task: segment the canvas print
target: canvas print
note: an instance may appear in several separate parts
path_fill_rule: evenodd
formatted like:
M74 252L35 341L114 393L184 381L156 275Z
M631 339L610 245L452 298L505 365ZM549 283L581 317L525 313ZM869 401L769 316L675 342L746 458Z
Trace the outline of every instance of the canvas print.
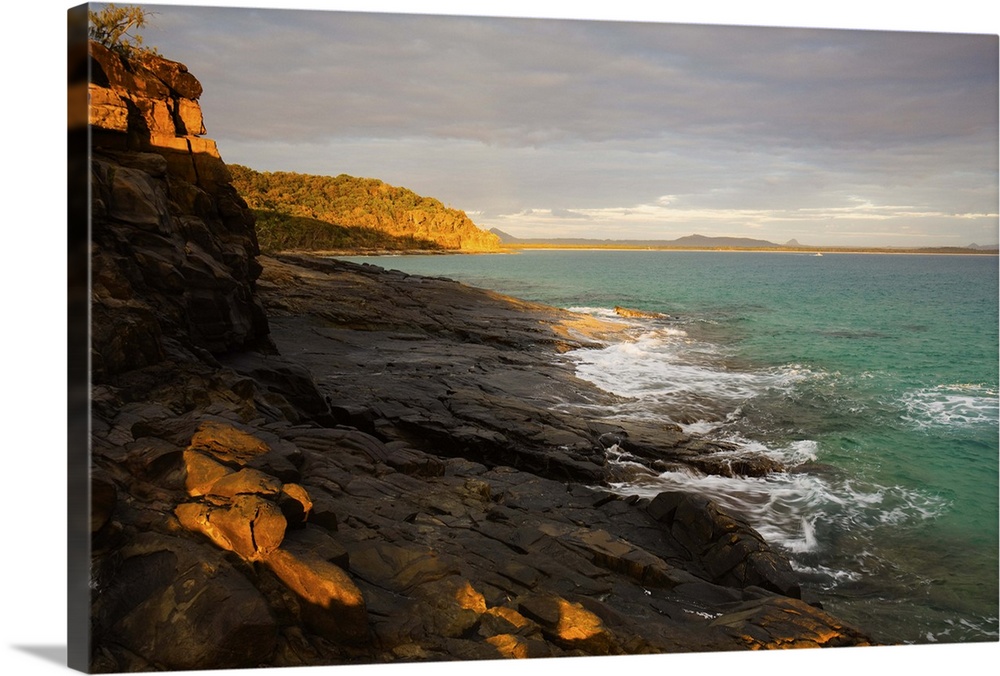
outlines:
M96 673L761 651L998 641L998 38L990 35L95 3L69 10L70 366L70 666Z

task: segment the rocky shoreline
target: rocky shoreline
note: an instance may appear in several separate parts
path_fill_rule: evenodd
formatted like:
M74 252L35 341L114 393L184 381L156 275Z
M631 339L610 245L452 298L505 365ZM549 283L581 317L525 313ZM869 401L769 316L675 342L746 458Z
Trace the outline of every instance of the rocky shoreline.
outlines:
M714 448L677 430L627 427L579 417L578 409L608 396L584 384L555 358L561 350L590 345L613 325L451 283L305 256L263 257L258 289L277 350L231 352L216 358L156 365L121 375L115 385L95 388L95 671L103 671L647 653L867 644L866 636L802 600L792 568L747 523L697 496L667 492L651 500L623 498L601 488L609 477L605 448L614 445L652 463L687 463L706 471Z
M95 672L199 669L869 645L866 635L803 599L792 567L742 519L695 495L663 492L652 500L620 497L607 488L621 477L607 452L628 453L651 471L683 465L703 472L751 474L779 470L764 459L733 463L725 447L687 436L674 426L626 424L586 414L611 397L576 378L559 353L598 344L618 326L435 278L424 278L305 255L259 256L250 212L231 186L214 144L201 138L200 86L182 65L159 58L132 65L91 44L92 157L90 512L86 603L90 619L85 668Z

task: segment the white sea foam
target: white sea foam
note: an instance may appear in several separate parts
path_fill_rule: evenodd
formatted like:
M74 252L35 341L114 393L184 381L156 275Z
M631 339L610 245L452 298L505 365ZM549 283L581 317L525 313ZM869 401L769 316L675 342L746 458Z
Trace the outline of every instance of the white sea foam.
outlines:
M627 401L612 414L628 418L677 421L688 434L709 436L735 444L733 450L718 451L721 456L767 456L790 468L818 460L818 442L807 439L772 446L731 433L728 423L741 419L744 405L765 394L793 396L803 382L834 386L844 377L836 372L816 371L797 363L769 369L743 370L729 368L725 348L696 339L674 326L650 330L648 326L633 330L629 339L597 349L583 349L567 353L579 377ZM852 578L853 573L822 566L815 559L836 550L838 537L888 525L903 527L938 517L949 507L945 499L899 486L883 486L828 474L792 471L759 477L724 477L682 468L657 474L614 446L607 457L628 479L611 487L620 494L652 497L662 491L681 490L708 497L732 513L743 515L768 542L785 550L799 566L807 567L833 584ZM930 396L914 397L913 406L940 401L939 391ZM971 395L986 399L983 391ZM995 392L992 411L996 418ZM976 410L985 410L982 401ZM860 377L875 377L869 372Z
M818 452L818 444L812 440L798 440L781 447L770 447L760 442L749 440L737 435L726 435L719 438L736 445L736 450L730 451L721 451L715 454L722 456L730 454L737 457L752 456L765 456L777 461L786 467L794 468L799 465L816 460Z
M794 555L818 551L831 545L825 539L857 529L885 524L902 525L936 518L949 506L945 500L912 489L859 484L847 480L808 473L776 473L763 477L727 477L702 474L693 470L681 469L658 474L634 472L630 481L612 485L613 490L624 495L637 495L650 498L663 491L680 490L710 498L731 512L743 515L767 541ZM766 449L757 444L736 452L764 453L790 463L808 460L815 456L815 442L800 441L778 449ZM620 461L613 455L608 458L613 463Z
M944 426L966 426L990 424L997 425L1000 408L997 389L979 384L950 384L912 390L904 394L900 402L905 410L902 418L909 423L921 428Z
M862 579L862 573L852 570L843 570L821 565L804 565L798 563L792 560L793 569L799 572L813 575L831 580L836 584Z
M716 420L712 421L706 420L695 420L697 421L680 425L684 433L693 436L704 436L720 428L726 422L722 420Z
M582 314L588 314L601 318L620 321L624 324L631 323L621 317L611 308L585 306L567 307L569 311Z
M565 356L573 362L579 377L610 393L634 401L635 405L614 413L640 419L667 419L689 427L691 433L701 433L724 421L744 402L770 390L789 390L796 383L815 374L797 365L765 370L745 371L728 368L724 361L726 356L719 346L690 338L684 330L672 326L640 333L630 339L611 344L601 349L582 349L569 352Z

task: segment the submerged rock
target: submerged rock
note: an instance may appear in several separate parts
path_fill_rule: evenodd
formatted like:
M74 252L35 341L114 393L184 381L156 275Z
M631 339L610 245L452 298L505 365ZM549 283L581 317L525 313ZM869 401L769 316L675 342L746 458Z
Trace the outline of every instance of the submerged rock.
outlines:
M616 315L627 318L656 319L670 319L670 316L659 312L647 311L619 306L615 306L614 311Z

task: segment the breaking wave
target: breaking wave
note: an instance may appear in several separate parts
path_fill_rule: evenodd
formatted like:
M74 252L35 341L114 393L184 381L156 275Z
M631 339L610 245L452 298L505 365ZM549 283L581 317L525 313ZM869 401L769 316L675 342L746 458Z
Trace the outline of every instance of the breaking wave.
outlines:
M804 385L830 387L846 381L840 374L812 370L799 364L756 370L730 367L724 347L693 338L679 326L632 325L624 340L596 349L580 349L565 355L574 365L578 376L625 401L607 414L637 420L674 421L689 435L706 436L732 444L735 450L718 452L718 456L767 456L789 469L762 477L729 477L707 474L685 468L655 473L616 446L609 449L608 462L618 465L627 480L611 485L618 494L651 497L663 491L680 490L708 497L726 509L747 519L767 541L788 553L796 567L824 579L830 586L859 575L855 566L830 564L830 557L850 534L882 527L902 527L935 519L950 507L948 499L913 488L882 484L817 463L819 450L816 440L801 439L783 443L763 443L733 431L749 405L765 395L768 402L778 403L796 398ZM936 389L915 394L907 410L932 412L940 418L996 419L996 398L989 399L989 392L963 390L940 392ZM575 308L600 316L613 317L613 311L596 308ZM862 405L855 401L844 408L855 415ZM863 380L874 376L862 373Z
M980 384L948 384L908 391L902 396L901 403L904 409L903 420L919 428L955 426L997 425L1000 406L997 390Z

